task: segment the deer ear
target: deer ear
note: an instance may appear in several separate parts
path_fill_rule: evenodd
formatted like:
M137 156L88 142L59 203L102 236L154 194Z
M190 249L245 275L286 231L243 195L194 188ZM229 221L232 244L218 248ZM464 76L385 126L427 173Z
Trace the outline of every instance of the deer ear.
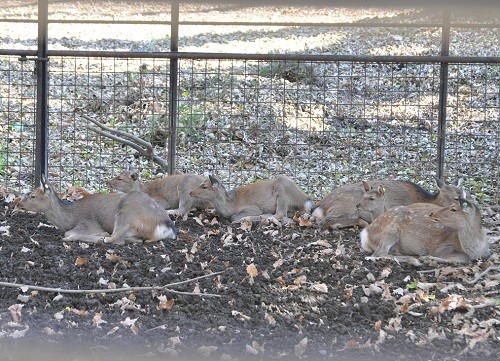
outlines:
M460 206L461 210L465 212L470 213L475 206L473 202L471 202L465 198L459 197Z
M209 179L212 185L218 186L220 183L220 182L215 176L211 175L209 175Z
M40 187L41 187L44 193L48 194L53 191L52 190L44 174L42 174L41 177L41 183Z
M435 176L432 178L434 178L436 186L440 189L444 187L445 185L445 183L439 178Z
M377 191L379 194L379 195L383 196L385 194L385 190L383 186L381 185L380 184L377 190Z
M367 192L371 190L371 186L365 181L362 181L363 189L364 187L365 192Z

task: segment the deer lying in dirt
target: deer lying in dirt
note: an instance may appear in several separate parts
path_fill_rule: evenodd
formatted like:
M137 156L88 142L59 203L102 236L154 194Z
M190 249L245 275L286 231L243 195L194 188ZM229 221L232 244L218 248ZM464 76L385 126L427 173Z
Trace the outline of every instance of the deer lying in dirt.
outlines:
M333 228L341 228L357 226L364 227L387 210L395 206L416 203L429 203L444 206L458 204L457 199L464 191L459 188L460 180L455 181L452 185L446 185L440 179L435 178L438 189L437 193L431 193L418 185L409 181L387 180L373 180L366 182L360 182L343 186L333 191L317 204L313 211L312 216L318 221L322 229Z
M446 207L441 207L436 205L419 203L403 206L394 207L376 219L360 233L361 247L368 252L373 252L373 257L384 257L407 260L407 256L428 256L450 262L464 263L477 259L490 257L490 253L484 230L481 225L481 215L478 206L473 202L460 197L459 204Z
M271 180L262 180L227 191L219 179L214 176L209 176L209 179L205 181L197 188L191 192L191 196L211 202L218 213L224 218L229 219L233 222L252 221L261 221L267 219L274 218L279 220L286 219L289 212L302 211L306 212L310 210L312 203L304 192L288 178L284 176L279 176Z
M185 221L192 208L203 209L212 206L210 202L203 200L194 198L190 195L191 191L199 186L205 179L203 176L192 174L181 174L169 175L163 178L153 180L145 183L140 183L138 172L124 171L107 182L108 186L118 191L124 192L128 192L134 188L141 190L168 210L167 213L173 215L181 215Z
M174 224L170 219L166 211L156 202L139 190L133 190L128 193L91 194L71 202L61 200L53 189L42 176L42 185L26 196L16 205L16 209L44 213L49 222L66 232L63 241L80 241L92 243L103 241L107 243L120 244L145 241L152 242L167 238L176 239L176 229Z

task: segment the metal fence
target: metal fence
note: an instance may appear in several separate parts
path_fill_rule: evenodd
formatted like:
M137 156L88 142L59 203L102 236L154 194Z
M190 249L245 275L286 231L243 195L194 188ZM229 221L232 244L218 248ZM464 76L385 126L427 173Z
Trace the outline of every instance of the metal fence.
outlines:
M161 20L147 20L51 19L48 0L38 0L37 19L0 18L0 25L19 23L37 27L36 37L19 48L0 36L0 185L20 190L34 187L43 172L61 188L71 184L82 185L94 190L106 189L105 181L130 165L139 169L145 179L177 171L219 175L230 187L279 174L289 175L316 199L337 186L360 179L379 178L411 179L431 188L432 174L448 180L464 176L466 185L481 202L498 205L500 201L498 160L500 155L500 59L497 48L487 49L488 42L499 44L499 22L470 19L447 9L417 22L394 21L318 22L236 21L222 17L217 21L183 19L183 4L155 1L167 7ZM298 36L303 29L313 29L316 37L332 29L366 29L367 38L375 30L399 40L386 29L420 29L434 32L429 45L436 54L419 55L414 49L406 54L392 54L390 49L381 49L382 54L350 54L312 50L290 53L211 52L189 51L189 39L183 38L183 27L225 27L259 28L238 35L255 39L276 36L277 32L261 30L266 26L279 29L288 36ZM49 27L53 26L162 26L167 34L145 51L119 49L125 45L117 41L116 49L99 49L99 41L52 48ZM167 161L165 170L131 148L92 131L84 115L95 119L107 127L131 133L151 143L155 152ZM454 38L460 38L465 32L484 37L468 54L454 54Z

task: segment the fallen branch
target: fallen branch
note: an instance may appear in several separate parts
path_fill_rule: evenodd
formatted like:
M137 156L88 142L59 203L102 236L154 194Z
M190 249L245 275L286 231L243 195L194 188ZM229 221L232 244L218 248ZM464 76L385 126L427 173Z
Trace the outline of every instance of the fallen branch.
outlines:
M464 281L468 284L474 284L478 282L482 277L491 271L500 269L500 266L498 265L495 266L491 265L489 267L484 270L484 271L477 275L474 279L470 280L466 280Z
M164 170L168 169L166 161L161 157L155 154L154 153L153 146L148 142L132 134L108 127L96 120L86 115L82 114L81 117L98 126L97 128L87 124L86 128L99 134L137 150L141 155L159 165Z
M67 289L46 287L31 285L21 284L6 282L0 282L0 286L25 289L24 292L29 289L40 291L57 293L78 294L108 293L129 292L135 292L155 290L169 292L178 294L208 297L221 297L220 295L205 293L197 293L178 291L169 288L171 287L192 282L205 278L217 275L222 273L225 271L218 272L201 276L183 281L172 283L162 286L138 287L128 287L112 289L91 289L87 290L83 289Z

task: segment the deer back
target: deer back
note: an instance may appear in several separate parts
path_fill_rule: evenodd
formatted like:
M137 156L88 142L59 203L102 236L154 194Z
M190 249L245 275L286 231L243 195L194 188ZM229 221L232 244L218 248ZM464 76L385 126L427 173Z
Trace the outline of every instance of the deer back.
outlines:
M271 180L261 180L234 189L231 195L231 198L234 202L235 208L240 209L251 205L255 205L265 213L274 213L276 209L276 193L277 181L273 179Z
M47 184L42 185L24 197L16 206L16 208L29 211L43 213L52 224L65 231L72 229L77 225L86 219L97 220L101 225L104 230L111 233L113 231L115 214L123 194L91 194L82 198L71 202L60 199L55 191Z

